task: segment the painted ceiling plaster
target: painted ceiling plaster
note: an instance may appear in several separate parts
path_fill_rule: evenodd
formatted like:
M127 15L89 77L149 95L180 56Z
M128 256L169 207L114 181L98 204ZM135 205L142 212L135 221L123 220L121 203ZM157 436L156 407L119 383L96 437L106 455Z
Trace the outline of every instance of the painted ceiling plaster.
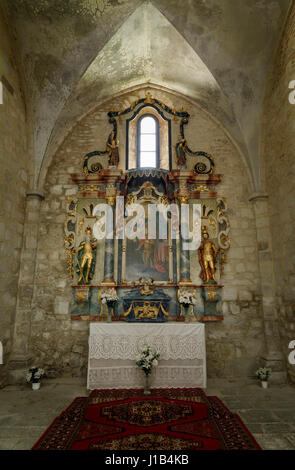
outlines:
M138 85L149 83L161 86L186 96L198 104L220 122L236 143L245 159L252 177L253 189L260 190L260 160L259 151L260 121L264 96L281 30L290 4L289 0L155 0L150 2L135 0L2 0L8 22L16 42L23 80L27 107L33 123L32 144L35 157L35 183L41 190L47 167L58 144L77 120L91 108L115 94Z

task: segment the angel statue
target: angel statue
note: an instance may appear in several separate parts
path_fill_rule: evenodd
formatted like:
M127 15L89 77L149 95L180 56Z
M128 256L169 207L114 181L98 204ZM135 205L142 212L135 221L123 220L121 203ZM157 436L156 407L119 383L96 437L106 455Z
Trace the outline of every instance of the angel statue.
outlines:
M73 250L77 255L77 260L76 271L79 276L78 280L78 284L89 284L94 275L96 259L96 253L97 241L95 238L91 239L92 233L92 229L88 226L85 231L86 236L84 240L80 244L77 250Z
M206 226L202 226L202 232L203 240L198 250L200 264L202 269L200 276L204 283L205 282L213 281L217 283L215 275L216 269L217 258L218 250L214 242L209 239L209 235Z
M180 133L178 136L178 140L175 147L176 151L176 162L178 167L186 167L186 159L187 145L186 140Z
M137 283L134 284L137 285L141 295L148 296L154 293L154 289L155 289L154 285L154 281L150 276L147 281L145 278L141 277Z
M113 129L108 138L106 146L106 149L109 155L109 167L117 167L119 162L119 140L115 138L115 133Z

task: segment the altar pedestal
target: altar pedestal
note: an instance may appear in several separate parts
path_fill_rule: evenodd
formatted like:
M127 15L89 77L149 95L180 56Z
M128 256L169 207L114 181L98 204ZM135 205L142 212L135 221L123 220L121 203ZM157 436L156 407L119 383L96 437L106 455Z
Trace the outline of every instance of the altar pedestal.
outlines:
M128 388L144 388L144 373L135 365L136 357L146 345L160 353L159 366L152 371L151 388L178 388L199 387L206 388L206 360L205 337L205 325L200 323L190 324L129 324L117 322L112 324L90 323L89 352L88 367L87 388L91 390L95 389Z

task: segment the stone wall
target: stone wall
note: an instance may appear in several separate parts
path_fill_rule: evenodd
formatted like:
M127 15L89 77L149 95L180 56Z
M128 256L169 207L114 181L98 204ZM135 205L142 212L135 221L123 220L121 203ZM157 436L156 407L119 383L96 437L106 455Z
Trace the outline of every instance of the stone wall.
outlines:
M290 91L289 82L295 79L295 6L290 13L277 54L270 85L265 102L263 143L265 174L265 182L266 190L269 196L269 211L271 223L272 240L274 257L274 272L276 284L277 310L279 315L282 346L286 363L289 352L288 346L290 341L295 339L295 205L295 105L290 104L288 98ZM288 364L289 377L295 383L295 366Z
M0 165L1 169L0 176L0 296L1 300L0 317L0 340L3 344L4 354L4 365L0 365L0 388L6 381L8 360L12 345L13 324L14 320L18 285L18 281L24 221L25 197L27 187L29 170L27 151L26 132L26 117L20 83L14 57L11 50L8 31L5 24L0 9L0 28L1 32L0 43L0 79L3 83L3 104L0 104Z
M231 227L231 247L224 275L224 319L222 323L206 325L208 372L209 377L252 376L263 346L263 328L257 259L255 222L252 206L249 202L251 191L247 171L237 150L221 128L199 108L179 97L154 89L153 94L162 101L179 110L182 106L191 114L190 123L185 130L190 149L208 151L215 156L217 172L223 174L223 181L219 188L219 195L227 198ZM70 320L71 280L67 277L64 244L64 224L66 216L66 198L75 194L76 190L69 174L81 172L82 155L93 150L103 150L110 128L106 118L106 112L113 107L121 109L138 97L138 91L137 96L125 95L97 108L77 123L60 147L51 164L48 172L44 191L45 199L41 204L41 210L31 331L31 345L34 361L45 367L50 376L65 374L76 375L85 375L87 365L88 333L88 323ZM119 134L120 144L124 145L124 125L122 120L119 124ZM120 147L121 162L120 166L124 169L123 152ZM176 142L177 130L173 137Z

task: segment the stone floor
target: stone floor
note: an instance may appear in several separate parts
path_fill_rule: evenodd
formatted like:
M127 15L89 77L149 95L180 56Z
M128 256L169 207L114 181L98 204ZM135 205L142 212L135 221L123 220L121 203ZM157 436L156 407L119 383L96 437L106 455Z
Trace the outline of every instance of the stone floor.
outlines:
M271 385L268 390L263 390L257 382L248 381L244 383L220 379L208 380L208 387L205 392L209 395L216 395L233 411L238 413L263 449L272 450L295 450L295 386L287 386ZM30 449L37 440L51 423L71 402L76 396L86 396L88 393L85 387L85 382L81 379L64 378L53 380L44 380L39 391L32 391L28 385L18 386L9 386L0 390L0 450L23 450Z

